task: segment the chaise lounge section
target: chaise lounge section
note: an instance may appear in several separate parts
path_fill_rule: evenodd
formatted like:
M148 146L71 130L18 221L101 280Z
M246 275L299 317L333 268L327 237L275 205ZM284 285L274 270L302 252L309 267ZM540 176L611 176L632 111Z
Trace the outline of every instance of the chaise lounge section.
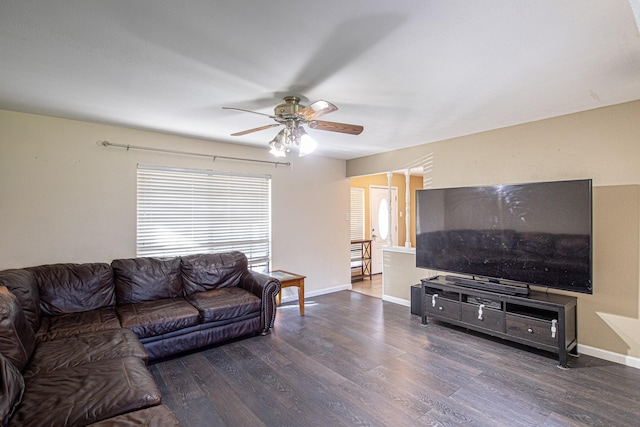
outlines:
M146 366L147 361L173 355L244 336L269 333L275 318L275 297L281 286L277 280L248 269L246 256L238 252L167 258L138 258L114 260L110 265L103 263L48 265L0 272L0 414L3 424L16 425L84 426L94 423L101 425L179 425L169 408L161 404L160 392Z

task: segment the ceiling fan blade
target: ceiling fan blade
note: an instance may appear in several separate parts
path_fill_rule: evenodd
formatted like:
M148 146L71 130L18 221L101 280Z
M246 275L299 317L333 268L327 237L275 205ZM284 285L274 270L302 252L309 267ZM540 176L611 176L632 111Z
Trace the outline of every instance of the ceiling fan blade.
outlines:
M331 31L330 35L318 47L305 64L298 72L287 89L293 93L310 93L315 88L326 82L333 76L353 63L357 59L368 52L402 26L407 18L399 14L392 13L374 14L364 14L360 16L346 20Z
M338 108L333 104L329 102L323 100L319 100L302 109L298 111L298 114L304 116L307 120L311 120L321 116L338 110Z
M247 130L238 132L231 134L231 136L240 136L259 131L282 125L278 123L275 124L273 124L262 126L260 127Z
M222 109L234 110L238 111L247 112L255 114L263 115L271 118L275 118L273 115L262 113L244 109L232 107L222 107Z
M313 129L328 131L345 133L354 135L358 135L364 130L363 126L357 125L339 123L333 122L312 120L308 125Z

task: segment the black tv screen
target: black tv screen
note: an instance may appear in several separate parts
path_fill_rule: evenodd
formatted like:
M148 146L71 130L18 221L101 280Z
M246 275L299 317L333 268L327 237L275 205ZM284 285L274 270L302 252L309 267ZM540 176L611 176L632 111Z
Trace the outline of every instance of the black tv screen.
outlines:
M456 188L416 190L416 265L423 268L466 275L491 281L502 280L592 294L592 180L566 181Z

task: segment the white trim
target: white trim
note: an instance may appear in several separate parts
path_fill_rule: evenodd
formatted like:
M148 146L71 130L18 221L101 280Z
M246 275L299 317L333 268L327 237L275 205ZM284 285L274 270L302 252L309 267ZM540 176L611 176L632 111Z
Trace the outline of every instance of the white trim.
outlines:
M394 252L404 253L413 254L415 255L416 251L416 249L412 247L407 248L407 247L394 246L388 247L390 246L383 246L382 249L383 251Z
M351 290L352 288L351 284L350 283L348 284L334 287L330 288L326 288L311 292L305 293L305 298L317 296L325 294L347 290Z
M305 299L326 294L347 290L352 290L352 284L348 284L346 285L338 286L330 288L325 288L320 290L309 292L305 292L304 298ZM294 291L290 296L281 296L281 302L297 301L298 299L297 289L294 287L283 288L286 289L293 289Z
M585 345L579 344L578 347L579 353L586 355L621 364L633 368L640 369L640 358L626 355L605 350Z
M408 300L403 299L387 295L382 295L382 300L390 302L401 305L407 307L411 307L411 302Z

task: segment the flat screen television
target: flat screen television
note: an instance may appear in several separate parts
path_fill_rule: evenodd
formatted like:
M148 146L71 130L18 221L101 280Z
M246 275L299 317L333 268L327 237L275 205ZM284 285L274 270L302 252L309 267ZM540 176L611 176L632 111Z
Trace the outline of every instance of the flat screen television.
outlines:
M517 285L531 285L592 294L592 181L582 180L455 188L416 190L416 267L469 276L469 280L488 283L513 282Z

